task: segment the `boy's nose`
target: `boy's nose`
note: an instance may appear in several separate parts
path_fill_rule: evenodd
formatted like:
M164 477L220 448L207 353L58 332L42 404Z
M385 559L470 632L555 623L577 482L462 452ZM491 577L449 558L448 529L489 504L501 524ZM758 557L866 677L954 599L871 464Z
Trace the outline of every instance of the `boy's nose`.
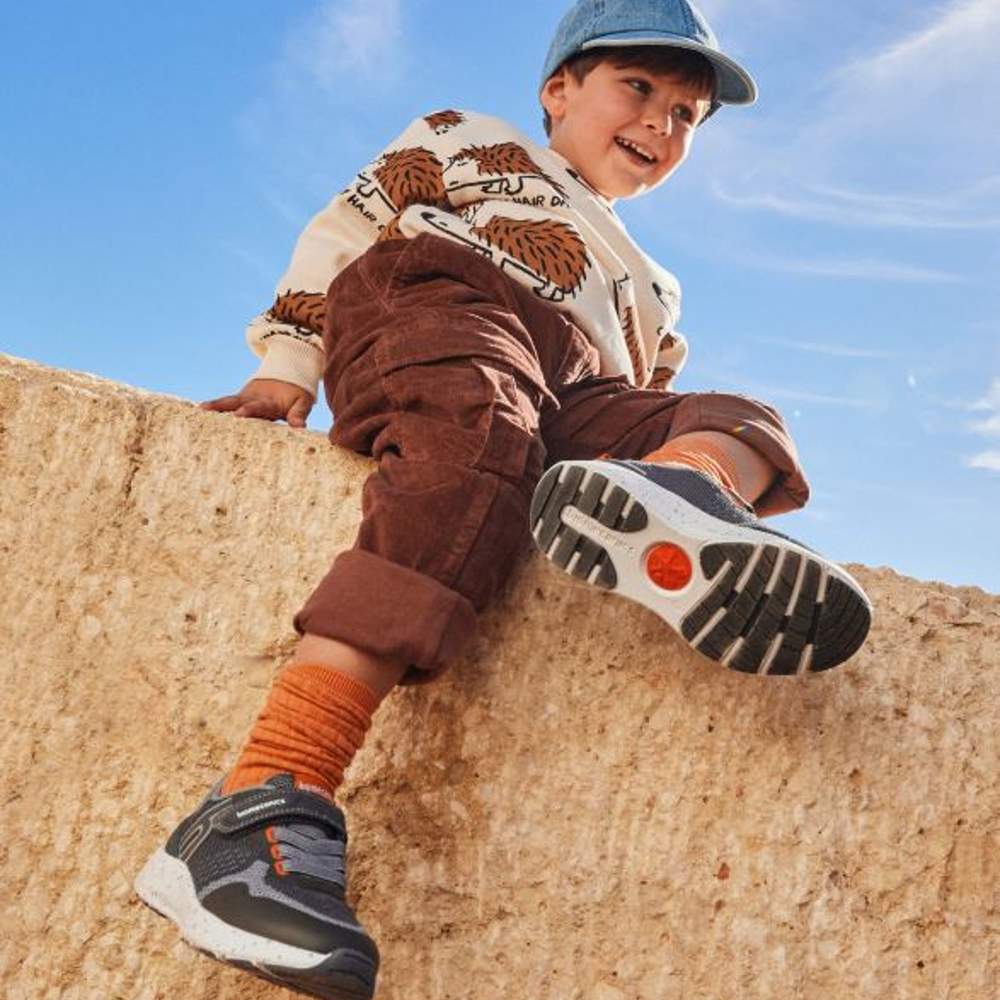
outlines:
M669 137L672 131L673 120L671 114L661 115L648 115L645 122L646 127L653 131L657 134L665 137Z

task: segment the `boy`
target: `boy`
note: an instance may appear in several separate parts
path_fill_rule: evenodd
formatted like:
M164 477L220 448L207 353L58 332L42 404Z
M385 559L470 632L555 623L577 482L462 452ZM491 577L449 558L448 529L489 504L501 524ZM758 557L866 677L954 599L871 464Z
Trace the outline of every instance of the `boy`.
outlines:
M263 365L242 392L203 406L303 426L322 374L335 421L330 439L379 460L364 492L364 517L356 546L341 555L294 620L302 641L277 681L235 767L147 864L136 883L140 897L176 922L188 941L230 962L320 997L367 998L373 996L379 953L345 901L345 824L334 794L381 701L396 684L430 680L456 656L524 549L529 531L548 558L577 577L647 604L704 654L736 669L773 675L827 669L859 648L871 617L866 596L846 573L797 543L762 526L756 516L801 508L809 492L783 421L770 407L736 395L668 392L687 350L678 332L678 283L636 247L614 214L613 201L654 189L684 161L696 128L722 104L750 104L756 97L753 79L721 51L705 20L686 0L580 0L561 22L546 61L540 93L550 147L543 149L501 121L466 112L442 111L416 121L305 229L272 308L251 325L248 336Z

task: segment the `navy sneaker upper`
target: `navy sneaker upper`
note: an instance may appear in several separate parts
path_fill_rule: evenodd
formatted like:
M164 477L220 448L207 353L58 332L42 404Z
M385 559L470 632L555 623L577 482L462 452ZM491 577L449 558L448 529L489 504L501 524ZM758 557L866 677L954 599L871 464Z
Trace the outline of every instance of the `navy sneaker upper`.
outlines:
M608 459L613 464L617 464L641 475L657 485L672 492L704 512L728 523L752 528L792 542L809 551L813 551L797 540L766 526L753 512L740 504L713 478L695 469L672 465L662 465L632 460Z
M263 785L222 796L217 785L196 811L179 825L167 842L166 852L186 863L201 905L227 923L252 933L317 952L327 953L339 948L350 948L365 954L378 964L377 949L345 901L347 832L343 812L320 796L297 789L291 775L278 775Z

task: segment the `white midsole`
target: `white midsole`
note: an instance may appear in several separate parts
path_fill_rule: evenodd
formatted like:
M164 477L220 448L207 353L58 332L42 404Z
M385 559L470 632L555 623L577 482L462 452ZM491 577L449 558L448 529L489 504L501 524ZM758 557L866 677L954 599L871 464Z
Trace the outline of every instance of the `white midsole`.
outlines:
M226 960L247 962L256 966L274 966L306 971L326 960L330 956L272 940L229 925L205 909L200 903L187 865L161 848L147 862L136 878L134 885L137 894L146 903L175 923L187 942Z
M644 604L678 630L683 620L702 600L719 579L719 573L711 580L705 577L700 564L700 552L705 545L731 542L773 547L796 553L819 564L826 575L839 578L863 596L863 590L846 571L792 541L752 528L728 523L705 513L682 498L623 466L603 461L572 461L564 464L566 468L582 468L586 473L578 488L583 489L591 474L598 474L626 490L648 513L648 525L640 531L624 532L608 528L570 505L559 514L563 522L605 549L614 566L618 582L612 591ZM646 572L646 558L652 548L664 542L679 545L691 559L693 573L690 582L681 590L669 591L657 586ZM825 576L821 581L821 593L826 589Z

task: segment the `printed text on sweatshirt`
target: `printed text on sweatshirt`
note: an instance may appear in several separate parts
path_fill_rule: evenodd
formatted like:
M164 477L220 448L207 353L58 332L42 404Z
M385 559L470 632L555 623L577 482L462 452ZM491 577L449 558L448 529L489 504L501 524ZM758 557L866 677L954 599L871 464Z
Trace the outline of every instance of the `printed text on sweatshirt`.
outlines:
M324 293L335 276L379 240L430 233L458 242L481 254L554 307L565 311L599 349L603 375L625 374L634 385L666 388L684 363L688 346L674 328L679 318L680 290L676 279L637 248L611 206L560 155L537 144L502 120L470 112L447 110L418 119L306 226L296 245L291 264L277 286L275 303L247 327L247 343L263 360L254 377L289 381L316 395L323 368Z

